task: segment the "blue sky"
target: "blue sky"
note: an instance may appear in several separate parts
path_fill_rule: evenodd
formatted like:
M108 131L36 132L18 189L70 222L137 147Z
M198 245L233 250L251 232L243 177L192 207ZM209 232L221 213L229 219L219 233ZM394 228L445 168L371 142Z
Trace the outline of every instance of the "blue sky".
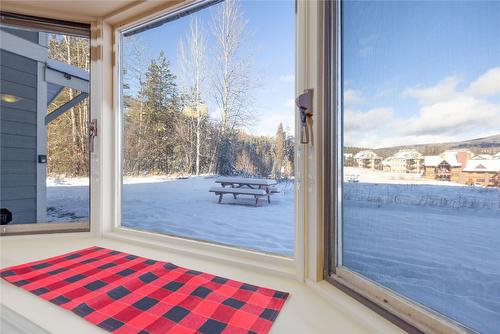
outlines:
M246 130L258 134L274 135L280 121L293 131L294 113L293 99L294 95L295 47L295 5L293 1L241 1L241 7L244 17L247 21L246 37L241 55L251 59L251 76L257 86L251 92L253 102L251 108L253 123ZM147 64L148 60L157 57L162 49L171 63L174 73L179 73L178 54L179 39L186 37L191 19L195 16L204 28L207 38L208 49L213 48L215 44L211 35L209 25L215 10L219 4L210 8L204 9L193 14L165 24L159 27L138 34L139 42L143 51L142 63ZM208 91L204 99L208 101L209 114L216 119L219 115ZM124 45L126 49L128 40L124 38Z
M370 147L463 140L500 133L500 1L345 1L343 7L343 70L345 141L347 145ZM246 130L256 134L274 134L279 121L293 130L294 112L295 24L294 1L256 1L242 0L241 5L247 24L245 46L241 53L253 63L251 75L259 85L252 91L253 101L251 108L254 124ZM143 53L140 63L145 64L163 50L171 62L174 72L179 73L177 59L179 39L185 37L192 17L197 17L207 33L209 50L215 45L208 25L216 8L208 8L138 35ZM218 112L208 91L205 95L212 118L218 118Z
M371 147L459 140L500 133L500 1L458 1L419 1L364 2L345 1L343 9L343 55L346 137L346 144Z

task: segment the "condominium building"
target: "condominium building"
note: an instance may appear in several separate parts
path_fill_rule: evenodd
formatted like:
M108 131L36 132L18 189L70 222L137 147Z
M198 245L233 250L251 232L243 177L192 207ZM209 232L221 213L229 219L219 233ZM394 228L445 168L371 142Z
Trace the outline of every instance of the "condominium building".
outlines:
M421 173L423 170L424 160L424 156L415 150L400 150L395 154L382 161L383 170L386 171L396 173Z
M466 165L462 172L461 179L462 183L470 185L491 186L496 187L500 187L500 159L486 159L482 160L472 159Z
M374 152L370 150L363 150L354 155L355 165L358 167L377 170L381 170L382 168L382 158L379 156Z
M439 155L433 156L424 156L424 176L429 179L433 179L447 181L460 182L462 170L473 155L471 151L465 150L456 151L451 150L445 151Z

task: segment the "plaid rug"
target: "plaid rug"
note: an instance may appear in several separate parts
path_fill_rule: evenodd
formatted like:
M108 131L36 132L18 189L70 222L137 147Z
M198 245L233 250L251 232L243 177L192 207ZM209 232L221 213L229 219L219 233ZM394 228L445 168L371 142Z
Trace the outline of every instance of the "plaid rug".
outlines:
M171 263L157 261L99 247L93 247L38 261L2 269L0 275L5 280L61 307L69 310L88 321L104 329L114 333L173 333L177 334L192 333L216 334L221 333L268 333L285 302L289 294L284 292L264 288L177 266Z

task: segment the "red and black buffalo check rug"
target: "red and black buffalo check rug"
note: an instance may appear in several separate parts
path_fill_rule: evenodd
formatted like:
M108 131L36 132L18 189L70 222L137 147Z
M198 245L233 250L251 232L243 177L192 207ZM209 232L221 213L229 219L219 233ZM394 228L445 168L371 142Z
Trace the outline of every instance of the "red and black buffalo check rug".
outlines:
M2 269L0 274L3 279L61 307L69 310L88 321L110 332L123 334L132 333L173 333L177 334L194 333L208 333L212 334L225 333L235 334L246 333L268 333L289 294L284 292L264 288L177 266L171 263L157 261L99 247L92 247L51 258L8 268Z

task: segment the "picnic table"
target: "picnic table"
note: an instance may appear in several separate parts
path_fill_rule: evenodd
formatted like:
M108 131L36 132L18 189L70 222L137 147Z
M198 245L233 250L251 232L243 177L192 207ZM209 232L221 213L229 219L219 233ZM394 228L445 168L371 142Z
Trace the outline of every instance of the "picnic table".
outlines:
M221 186L211 187L209 191L214 193L220 197L218 203L221 203L224 194L232 194L235 200L238 195L247 195L254 196L255 200L255 206L257 206L260 197L268 197L268 203L270 203L270 197L273 193L277 193L280 191L274 186L277 184L277 180L268 179L235 177L219 177L214 181Z

